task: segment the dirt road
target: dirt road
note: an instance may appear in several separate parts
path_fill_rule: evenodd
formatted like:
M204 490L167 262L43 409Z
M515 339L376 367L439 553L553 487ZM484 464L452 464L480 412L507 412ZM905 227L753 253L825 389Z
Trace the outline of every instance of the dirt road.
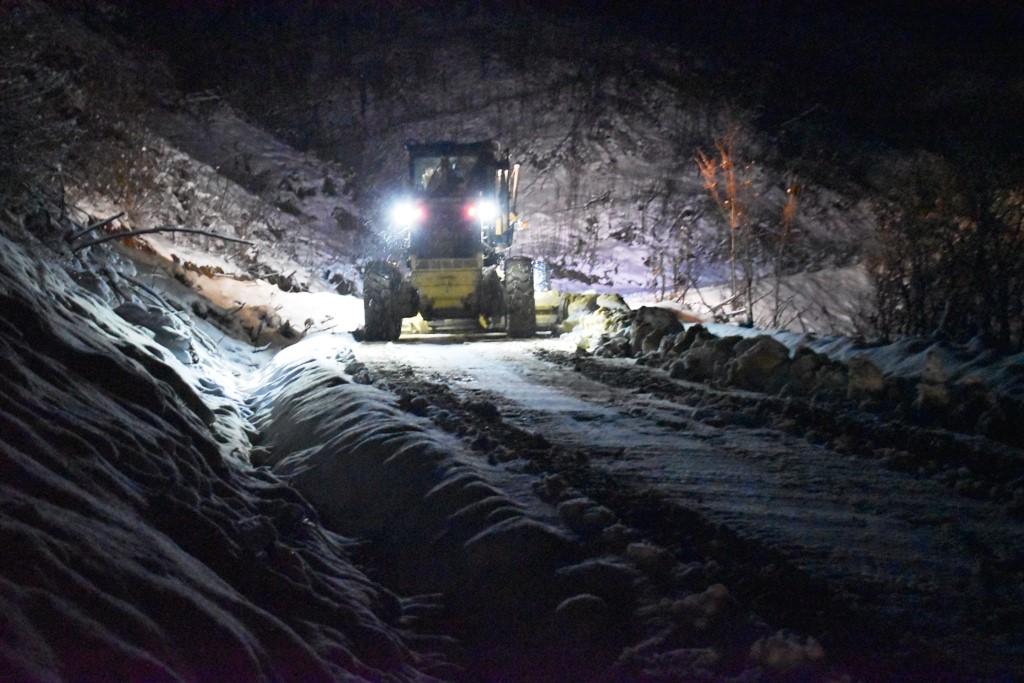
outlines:
M481 457L514 473L532 475L534 487L558 503L559 491L546 491L547 481L563 482L613 511L634 533L671 553L673 568L662 588L667 599L717 580L727 585L746 610L776 627L813 635L832 659L860 676L886 681L893 673L920 680L1005 679L1024 672L1024 609L1022 605L1024 526L1001 506L957 495L941 475L895 466L877 437L856 440L838 426L852 420L870 426L871 416L825 415L810 406L670 379L666 372L625 361L578 357L560 340L509 341L499 337L406 339L394 344L362 344L354 351L381 385L400 396L402 406L465 440ZM933 454L955 463L957 454Z

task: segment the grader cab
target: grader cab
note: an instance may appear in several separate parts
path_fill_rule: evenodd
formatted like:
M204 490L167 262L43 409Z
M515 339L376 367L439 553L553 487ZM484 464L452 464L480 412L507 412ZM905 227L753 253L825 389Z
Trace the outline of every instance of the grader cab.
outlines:
M455 143L457 142L407 143L409 159L407 195L393 207L391 223L402 232L405 242L405 271L397 264L378 260L367 265L364 278L365 340L390 341L400 337L403 319L416 318L420 331L456 328L484 330L504 329L510 337L534 336L538 328L538 302L535 293L533 259L512 253L513 239L519 223L516 211L519 164L510 164L509 155L492 142ZM555 311L551 293L541 296L541 319Z

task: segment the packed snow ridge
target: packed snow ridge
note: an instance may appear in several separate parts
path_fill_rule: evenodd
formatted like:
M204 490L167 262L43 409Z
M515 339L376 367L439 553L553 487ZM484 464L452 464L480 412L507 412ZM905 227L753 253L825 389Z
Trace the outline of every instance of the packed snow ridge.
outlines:
M0 246L0 336L3 390L0 395L2 493L0 583L3 620L0 663L6 681L79 680L100 675L109 680L249 680L253 681L426 680L439 657L418 650L398 625L409 605L365 576L349 559L349 540L324 528L310 505L290 487L264 470L243 467L251 429L232 395L231 373L215 373L223 356L217 342L173 308L165 317L186 330L197 363L187 367L174 357L181 338L140 327L119 317L110 301L83 288L8 216ZM120 292L140 302L145 294L119 279ZM42 236L56 243L64 238L50 227ZM77 280L87 280L85 270L74 273Z

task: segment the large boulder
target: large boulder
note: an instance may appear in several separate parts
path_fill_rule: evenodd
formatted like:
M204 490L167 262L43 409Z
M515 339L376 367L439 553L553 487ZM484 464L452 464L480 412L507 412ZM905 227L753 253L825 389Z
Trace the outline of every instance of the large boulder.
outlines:
M806 396L812 393L816 384L819 370L829 363L827 356L818 353L807 347L801 347L796 349L788 369L788 383L785 388L787 393L799 396Z
M628 335L622 333L612 335L605 335L599 340L593 354L600 357L625 357L630 355L630 343Z
M848 377L849 372L846 365L838 361L828 360L820 366L815 374L814 383L812 394L816 400L832 403L841 402L847 397L849 384Z
M597 296L596 301L597 307L611 310L627 312L631 310L629 306L620 294L613 293L602 294Z
M706 344L689 350L672 363L669 369L669 373L671 378L699 382L703 382L714 379L716 368L723 360L714 345Z
M712 336L708 338L700 338L670 366L670 377L697 382L721 381L725 379L727 364L733 355L734 348L744 338L737 336L720 338Z
M703 324L694 324L687 328L681 335L677 334L672 348L670 353L676 356L680 355L692 347L698 342L705 342L716 338Z
M886 391L885 377L880 368L875 363L865 356L854 356L846 361L849 372L848 377L848 396L854 400L879 397Z
M580 324L581 320L598 309L598 295L593 293L582 294L574 293L564 293L560 296L558 332L564 333L573 331Z
M633 353L650 353L657 350L663 337L682 331L683 327L674 311L666 308L644 306L637 311L633 323L630 342Z
M745 340L744 349L738 343L736 349L738 355L726 364L727 382L731 385L754 391L762 391L776 390L783 384L779 380L789 360L789 350L784 344L769 336L761 336L751 340Z

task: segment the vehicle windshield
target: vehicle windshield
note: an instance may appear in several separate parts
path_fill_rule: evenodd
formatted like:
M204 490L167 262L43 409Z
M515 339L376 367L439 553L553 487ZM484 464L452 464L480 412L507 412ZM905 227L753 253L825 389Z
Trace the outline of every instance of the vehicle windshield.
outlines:
M485 188L488 177L486 161L476 154L469 155L433 156L421 156L413 159L413 182L415 190L434 195L451 195L477 191Z

